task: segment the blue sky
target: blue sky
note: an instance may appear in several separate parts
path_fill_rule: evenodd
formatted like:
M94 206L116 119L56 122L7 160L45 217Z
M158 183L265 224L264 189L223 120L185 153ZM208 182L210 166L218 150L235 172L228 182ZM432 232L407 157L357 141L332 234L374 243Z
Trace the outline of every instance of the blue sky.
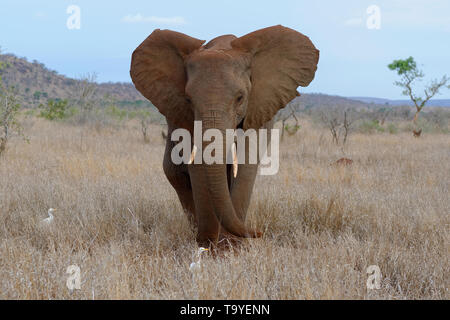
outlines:
M428 79L440 77L445 73L450 75L450 0L346 0L338 1L328 0L264 1L235 0L221 1L201 0L179 1L151 1L129 0L114 4L110 1L60 0L2 0L0 7L0 45L3 51L42 62L48 67L70 77L78 77L89 72L97 72L99 81L130 81L129 68L131 53L155 28L176 30L200 39L209 40L221 34L233 34L239 36L264 27L279 24L295 29L309 36L321 53L319 65L315 80L308 88L301 88L301 92L317 92L347 96L366 96L396 99L403 98L401 90L393 85L397 75L386 67L393 59L414 57L425 73ZM81 29L68 30L66 23L70 15L66 12L69 5L77 5L80 9ZM367 19L371 19L373 12L367 14L367 9L374 4L380 9L380 29L367 28ZM436 98L450 98L450 90L445 90Z

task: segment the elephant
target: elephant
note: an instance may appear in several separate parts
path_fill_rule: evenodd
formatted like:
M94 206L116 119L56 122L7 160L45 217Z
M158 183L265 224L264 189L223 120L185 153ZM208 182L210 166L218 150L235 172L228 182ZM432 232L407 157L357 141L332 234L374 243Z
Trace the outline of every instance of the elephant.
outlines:
M246 129L273 128L272 117L298 95L297 87L307 87L314 78L319 58L319 52L308 37L292 29L279 25L261 29L240 37L232 35L222 35L208 42L174 31L155 29L134 51L131 59L130 76L137 90L155 106L165 116L168 126L163 166L164 173L177 194L184 211L196 230L196 242L202 246L213 246L225 240L238 240L261 237L263 232L245 225L245 221L258 169L258 164L246 162L240 165L236 175L232 173L232 167L225 163L200 164L192 163L174 164L170 157L175 144L171 139L172 131L182 128L193 134L195 121L201 121L203 130L218 129L222 134L227 129Z

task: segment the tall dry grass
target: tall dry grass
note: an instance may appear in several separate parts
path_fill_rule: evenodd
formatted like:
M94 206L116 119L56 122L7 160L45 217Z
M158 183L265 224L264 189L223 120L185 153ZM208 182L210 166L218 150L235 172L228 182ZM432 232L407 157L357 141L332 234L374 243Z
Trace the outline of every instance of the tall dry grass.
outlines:
M449 299L449 288L450 139L448 135L427 134L417 140L409 134L352 135L345 150L332 144L328 132L318 130L305 123L295 137L287 137L282 146L280 172L274 176L258 177L249 212L249 223L265 231L263 239L248 240L237 253L227 253L221 257L204 256L202 270L198 276L193 276L188 269L197 249L194 235L183 213L174 191L166 180L162 170L163 145L159 127L151 127L151 144L143 144L138 126L132 124L119 128L86 128L38 120L29 131L30 145L18 139L10 143L7 153L0 161L0 299L308 299ZM379 265L382 275L381 290L368 290L366 286L368 265ZM66 286L68 265L78 265L81 270L81 289L70 292ZM48 227L40 224L50 206L56 209L54 223ZM352 167L337 167L330 164L343 156L354 160Z

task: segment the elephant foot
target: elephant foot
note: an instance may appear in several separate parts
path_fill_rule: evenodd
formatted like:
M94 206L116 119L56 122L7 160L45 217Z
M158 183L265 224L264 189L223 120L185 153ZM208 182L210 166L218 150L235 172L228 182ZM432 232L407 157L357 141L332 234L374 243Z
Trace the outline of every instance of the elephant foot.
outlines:
M219 235L198 235L196 240L199 246L202 247L209 248L212 254L214 254L222 251L226 251L239 249L246 240L246 238L238 237L230 233L225 231L221 231ZM263 234L259 233L258 238Z
M250 233L250 237L253 238L258 238L262 237L263 233L263 232L256 230L252 230L248 233Z
M215 247L221 250L231 250L237 248L239 248L245 240L245 238L238 237L226 232L220 234L217 240L214 244Z

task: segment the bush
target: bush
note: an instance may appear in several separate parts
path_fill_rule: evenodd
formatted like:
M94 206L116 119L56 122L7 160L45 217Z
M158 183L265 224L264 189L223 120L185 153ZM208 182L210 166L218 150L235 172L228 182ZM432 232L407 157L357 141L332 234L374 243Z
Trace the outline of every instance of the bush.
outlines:
M121 121L128 117L128 113L127 110L119 108L115 105L110 105L110 106L106 108L106 114L111 117L114 118L119 119L117 120Z
M360 124L359 129L361 132L366 133L383 132L386 130L381 126L380 125L378 120L372 120L370 121L364 121Z
M390 134L394 134L398 133L398 129L396 125L392 123L390 123L387 127L387 129Z
M38 107L43 109L40 113L40 117L42 117L48 120L63 119L67 117L68 115L67 110L68 112L67 104L68 106L68 100L56 100L50 99L51 100L48 100L46 105L42 104Z

